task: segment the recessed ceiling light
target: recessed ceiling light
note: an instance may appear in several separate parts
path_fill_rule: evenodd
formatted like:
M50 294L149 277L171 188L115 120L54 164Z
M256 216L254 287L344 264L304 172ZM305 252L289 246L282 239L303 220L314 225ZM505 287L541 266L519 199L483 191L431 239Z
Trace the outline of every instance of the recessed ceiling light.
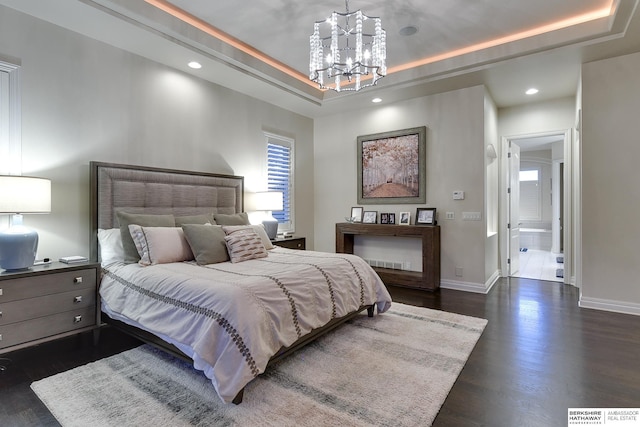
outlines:
M538 93L539 91L539 90L535 88L532 88L528 89L525 93L528 95L533 95Z
M379 103L383 100L381 98L377 97L375 98L373 98L371 102L375 103Z
M399 34L403 36L410 36L415 34L416 32L417 34L418 28L416 27L411 25L402 28L399 30Z
M199 62L193 61L192 61L188 63L189 68L198 69L202 68L202 66Z

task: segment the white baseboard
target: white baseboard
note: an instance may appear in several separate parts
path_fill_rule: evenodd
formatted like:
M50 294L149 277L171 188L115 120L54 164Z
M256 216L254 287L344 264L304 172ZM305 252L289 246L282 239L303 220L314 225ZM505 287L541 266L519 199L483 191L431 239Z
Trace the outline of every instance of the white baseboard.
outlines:
M640 304L614 300L610 300L585 297L581 296L578 303L579 307L583 308L614 312L635 315L640 315Z
M440 287L444 289L449 289L470 292L476 293L487 294L500 277L500 272L496 271L487 282L483 283L478 283L457 281L445 280L441 280Z

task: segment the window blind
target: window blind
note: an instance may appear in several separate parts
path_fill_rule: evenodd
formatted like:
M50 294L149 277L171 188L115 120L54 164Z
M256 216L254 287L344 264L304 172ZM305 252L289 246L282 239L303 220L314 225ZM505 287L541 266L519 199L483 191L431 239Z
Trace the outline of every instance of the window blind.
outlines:
M273 217L277 219L279 223L278 231L293 231L293 141L281 139L270 136L267 140L267 187L269 191L279 191L283 193L283 210L272 212Z

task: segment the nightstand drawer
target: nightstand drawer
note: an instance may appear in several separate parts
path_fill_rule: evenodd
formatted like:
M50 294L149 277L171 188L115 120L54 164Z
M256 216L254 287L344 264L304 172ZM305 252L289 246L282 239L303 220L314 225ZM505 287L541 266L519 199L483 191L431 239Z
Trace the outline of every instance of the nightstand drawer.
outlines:
M295 237L291 238L284 238L276 239L273 243L274 245L290 249L305 250L306 248L306 238L302 237Z
M94 288L85 288L67 292L5 303L0 303L0 326L69 311L94 306L96 303L96 293Z
M64 271L43 275L37 275L12 279L13 280L0 281L0 303L12 301L70 291L83 288L96 288L96 270L91 268L71 271Z
M46 337L92 326L96 324L95 306L92 306L53 315L16 323L6 326L0 326L0 349Z

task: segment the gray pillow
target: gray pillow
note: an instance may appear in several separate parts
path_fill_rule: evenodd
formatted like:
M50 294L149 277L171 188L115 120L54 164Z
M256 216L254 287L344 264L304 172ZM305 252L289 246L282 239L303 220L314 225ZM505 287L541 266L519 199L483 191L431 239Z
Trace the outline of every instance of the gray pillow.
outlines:
M190 246L195 258L197 264L201 265L212 264L228 261L230 260L225 241L225 233L220 225L185 224L182 227L185 237Z
M248 213L242 212L244 213L230 214L214 214L214 219L217 225L249 225Z
M175 226L180 227L186 224L215 224L212 213L207 213L209 214L204 214L184 216L175 216Z
M170 214L165 215L136 214L119 211L117 215L119 223L121 235L125 258L124 259L125 263L137 263L140 259L138 252L129 230L129 225L132 224L150 227L174 227L175 223L174 216Z

